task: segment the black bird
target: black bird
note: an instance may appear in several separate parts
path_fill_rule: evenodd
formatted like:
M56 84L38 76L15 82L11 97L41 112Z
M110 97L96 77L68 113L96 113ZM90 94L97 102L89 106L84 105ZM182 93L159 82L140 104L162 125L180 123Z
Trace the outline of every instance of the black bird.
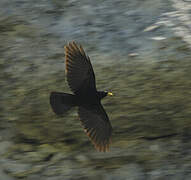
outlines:
M98 151L102 151L104 152L109 150L109 145L111 140L112 128L108 117L101 103L101 99L108 95L112 95L112 92L101 91L97 91L96 86L95 79L95 75L91 64L90 59L85 53L82 46L78 46L75 42L72 42L65 46L66 75L69 86L73 94L69 94L57 92L51 92L50 99L50 103L54 112L59 115L63 115L65 113L74 106L78 106L78 113L83 127L86 133L89 137Z

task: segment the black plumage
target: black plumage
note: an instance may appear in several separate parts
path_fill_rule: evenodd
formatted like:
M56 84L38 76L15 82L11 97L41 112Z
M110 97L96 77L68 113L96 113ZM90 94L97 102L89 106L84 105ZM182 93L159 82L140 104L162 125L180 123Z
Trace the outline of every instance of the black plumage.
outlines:
M95 75L91 64L90 59L85 53L82 47L77 45L74 41L65 46L66 73L67 81L71 90L74 94L69 94L57 92L52 92L50 96L50 103L54 112L59 115L66 113L69 109L75 106L78 106L78 113L83 127L86 133L89 137L95 146L98 151L102 151L104 152L109 150L109 145L111 140L112 128L108 117L101 103L101 99L108 95L112 95L112 93L104 91L97 91L96 86L95 79Z

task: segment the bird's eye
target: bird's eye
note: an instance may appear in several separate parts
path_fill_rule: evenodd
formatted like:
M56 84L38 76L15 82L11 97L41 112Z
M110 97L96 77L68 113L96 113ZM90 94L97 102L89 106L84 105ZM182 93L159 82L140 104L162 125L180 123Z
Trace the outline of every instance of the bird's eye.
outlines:
M113 93L111 92L106 93L110 96L113 96Z

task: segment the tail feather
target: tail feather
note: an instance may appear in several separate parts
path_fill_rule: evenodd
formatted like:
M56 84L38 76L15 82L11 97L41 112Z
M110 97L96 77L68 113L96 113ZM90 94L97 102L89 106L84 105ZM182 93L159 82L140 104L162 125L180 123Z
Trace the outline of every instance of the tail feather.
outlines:
M55 92L51 92L50 97L50 103L53 110L57 115L62 115L64 114L73 107L75 106L75 95L65 93Z

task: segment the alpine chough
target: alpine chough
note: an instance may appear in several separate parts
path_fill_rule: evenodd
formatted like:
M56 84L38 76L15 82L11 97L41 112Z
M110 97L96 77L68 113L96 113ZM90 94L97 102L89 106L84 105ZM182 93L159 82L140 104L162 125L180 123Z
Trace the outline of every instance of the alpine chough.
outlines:
M96 86L95 79L95 75L91 64L90 59L85 53L82 46L77 45L74 41L65 46L65 56L66 66L65 66L67 81L71 90L74 94L70 94L58 92L51 92L50 99L50 103L53 110L56 114L61 115L65 113L74 106L78 106L78 113L84 130L91 140L95 147L98 151L102 151L104 152L109 150L109 145L111 140L112 128L108 117L101 103L101 99L108 95L112 95L112 92L101 91L97 91Z

